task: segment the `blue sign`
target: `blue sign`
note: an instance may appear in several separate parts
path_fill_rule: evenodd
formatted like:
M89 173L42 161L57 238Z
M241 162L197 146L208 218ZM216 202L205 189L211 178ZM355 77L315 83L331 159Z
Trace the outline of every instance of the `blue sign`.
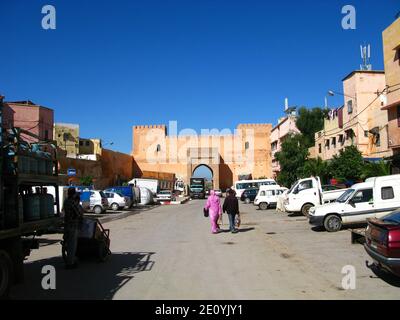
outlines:
M67 171L67 175L70 176L76 176L76 169L69 168Z

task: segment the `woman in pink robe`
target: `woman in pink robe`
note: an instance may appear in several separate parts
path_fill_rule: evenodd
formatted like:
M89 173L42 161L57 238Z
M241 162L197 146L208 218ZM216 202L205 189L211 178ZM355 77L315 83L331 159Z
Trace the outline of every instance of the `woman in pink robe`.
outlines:
M215 191L211 189L205 208L209 210L209 216L211 224L211 230L213 234L215 234L219 232L218 220L221 214L222 214L222 210L219 197L215 195Z

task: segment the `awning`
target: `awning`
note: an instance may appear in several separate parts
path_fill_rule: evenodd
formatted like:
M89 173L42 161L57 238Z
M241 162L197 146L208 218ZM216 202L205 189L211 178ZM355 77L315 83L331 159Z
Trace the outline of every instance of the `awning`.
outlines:
M394 107L400 106L400 101L396 101L398 102L395 102L389 105L387 105L381 108L381 110L387 110Z

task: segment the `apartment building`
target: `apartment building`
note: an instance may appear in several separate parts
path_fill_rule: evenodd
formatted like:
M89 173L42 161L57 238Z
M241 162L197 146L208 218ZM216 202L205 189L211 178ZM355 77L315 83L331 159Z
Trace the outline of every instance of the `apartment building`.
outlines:
M279 119L278 124L272 129L270 137L271 141L271 148L272 166L272 170L273 178L276 178L280 172L280 165L278 161L275 157L275 154L281 150L282 143L287 136L291 134L295 134L300 133L296 126L296 113L292 113L287 116Z
M382 107L382 111L387 112L388 120L389 147L397 158L400 158L400 18L397 18L383 33L384 64L387 88L387 101L386 105ZM400 169L400 160L398 163L394 165Z
M358 148L366 160L374 161L384 158L389 157L392 153L389 147L388 120L387 112L380 110L384 104L384 95L381 95L386 86L385 73L381 71L360 70L352 72L342 80L343 86L344 105L338 108L330 110L328 115L324 122L324 129L315 134L315 157L319 157L325 160L329 160L341 150L347 146L354 145Z

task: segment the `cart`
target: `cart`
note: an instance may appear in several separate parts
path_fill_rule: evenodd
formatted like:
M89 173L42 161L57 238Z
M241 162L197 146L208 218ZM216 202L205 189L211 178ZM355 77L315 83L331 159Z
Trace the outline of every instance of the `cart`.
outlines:
M99 262L105 262L111 254L110 247L110 230L104 228L98 219L90 218L85 217L82 222L81 227L79 231L76 255L79 259L84 259L89 257L93 257L97 258ZM66 263L66 258L67 246L65 241L62 241L62 257Z

